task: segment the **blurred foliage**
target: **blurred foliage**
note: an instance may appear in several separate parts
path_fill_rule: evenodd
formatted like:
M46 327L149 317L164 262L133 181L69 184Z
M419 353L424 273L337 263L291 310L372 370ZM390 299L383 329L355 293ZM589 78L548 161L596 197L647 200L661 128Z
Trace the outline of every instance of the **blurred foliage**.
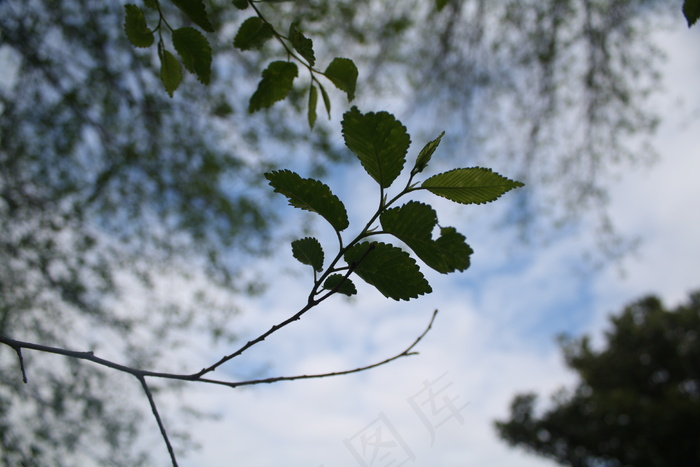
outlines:
M125 32L125 8L119 2L4 0L0 3L0 54L3 72L0 82L0 332L64 347L111 351L131 364L146 365L173 361L163 357L196 333L216 339L236 337L229 323L236 313L235 296L260 289L247 267L249 257L275 248L274 213L262 173L283 165L318 176L348 155L337 138L330 137L333 123L303 110L319 96L301 74L284 103L250 116L249 101L268 62L288 58L276 42L266 40L254 54L233 48L236 33L251 13L243 1L204 1L210 24L203 23L212 56L210 74L201 71L201 63L184 60L206 87L186 73L172 99L164 90L158 50L132 47L126 35L145 47L151 36L136 17ZM630 135L645 138L656 122L646 98L656 85L657 54L648 31L667 6L656 0L436 1L300 0L257 3L278 31L289 31L298 52L311 61L306 39L313 40L313 62L337 64L328 72L342 92L320 89L325 107L342 110L344 93L366 103L400 102L403 121L432 137L445 122L450 123L444 145L465 146L474 164L490 165L528 183L509 219L532 227L534 218L545 230L597 208L606 195L606 173L623 162L639 161L646 153L630 151L625 142ZM85 456L115 465L135 465L148 459L132 445L138 434L139 411L125 402L116 410L107 401L119 399L125 388L106 383L100 370L50 360L47 364L27 357L31 385L21 385L13 354L0 353L0 425L3 447L0 457L6 465L78 465ZM177 2L159 2L164 14L180 27L191 27ZM332 57L351 57L360 70L356 90L347 63ZM177 294L162 285L173 283ZM603 212L599 226L608 226Z
M568 366L579 374L580 382L572 391L561 391L552 397L552 406L538 416L535 405L537 396L533 394L519 394L512 402L510 420L495 423L501 438L513 446L519 446L564 465L578 466L643 467L687 466L700 465L700 365L700 291L691 294L687 303L670 310L665 308L658 298L648 297L625 308L621 315L611 317L612 329L605 334L605 346L599 350L593 348L588 337L577 339L562 339L562 347Z

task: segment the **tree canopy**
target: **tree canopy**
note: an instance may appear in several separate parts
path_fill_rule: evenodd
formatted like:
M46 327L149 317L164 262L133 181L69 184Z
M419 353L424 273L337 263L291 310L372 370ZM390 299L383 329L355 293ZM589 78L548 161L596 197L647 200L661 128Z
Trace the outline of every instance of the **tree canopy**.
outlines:
M688 466L700 464L700 367L697 363L700 359L700 292L691 293L687 303L668 310L657 297L647 297L626 307L620 315L610 317L611 329L606 332L604 346L599 349L593 348L589 337L562 339L562 347L567 365L578 374L580 381L575 388L558 392L552 398L552 405L543 411L536 407L537 394L519 394L512 402L510 419L496 422L499 436L511 445L521 447L562 464L579 467L607 466L612 467L659 467L671 465Z

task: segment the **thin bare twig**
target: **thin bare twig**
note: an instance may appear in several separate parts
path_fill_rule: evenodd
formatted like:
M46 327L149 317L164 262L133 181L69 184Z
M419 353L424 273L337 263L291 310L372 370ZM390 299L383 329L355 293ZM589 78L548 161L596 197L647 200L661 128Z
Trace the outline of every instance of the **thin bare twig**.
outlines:
M248 385L272 383L282 381L289 381L305 379L311 379L345 375L355 373L372 369L391 362L400 358L419 354L416 352L411 351L424 337L430 330L437 316L438 310L436 309L432 315L429 323L425 330L418 336L410 346L400 353L379 362L373 364L344 371L307 375L283 376L237 382L228 382L203 378L196 381L227 386L233 388Z
M163 438L168 450L173 466L174 467L178 467L176 456L173 448L171 444L164 425L158 411L155 401L148 385L144 377L142 376L137 376L137 378L140 382L148 399L153 414L156 420Z

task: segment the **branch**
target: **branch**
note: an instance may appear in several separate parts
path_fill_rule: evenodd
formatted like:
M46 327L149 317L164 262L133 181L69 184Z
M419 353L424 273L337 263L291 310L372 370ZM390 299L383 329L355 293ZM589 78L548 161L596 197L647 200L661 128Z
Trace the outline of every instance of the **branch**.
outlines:
M177 459L163 423L159 414L155 401L148 385L143 376L137 376L137 378L140 382L148 400L153 414L156 420L172 461L173 467L178 467Z
M289 381L305 379L311 379L345 375L359 372L375 368L384 365L400 358L406 357L419 354L412 350L424 337L430 330L437 316L438 310L436 309L433 313L429 322L426 328L413 342L413 343L400 353L379 362L373 364L344 371L307 375L283 376L237 382L230 382L201 378L196 381L226 386L233 388L241 386L271 383L282 381Z
M282 381L288 381L321 378L344 375L360 372L384 365L400 358L416 355L413 349L425 336L430 330L436 318L438 310L434 311L426 328L405 350L391 357L373 364L344 371L307 375L284 376L236 382L231 382L201 378L202 375L214 370L218 366L240 354L246 349L263 340L278 329L298 319L306 312L329 296L325 296L318 300L312 301L293 316L275 326L257 338L250 341L234 353L223 358L214 365L195 374L175 374L149 371L131 367L107 360L97 356L91 351L84 352L71 350L22 341L0 335L0 342L14 349L18 356L23 382L27 383L27 377L21 350L24 348L93 362L99 365L130 374L138 379L145 393L169 453L173 466L178 467L176 456L157 408L155 401L145 378L150 377L155 377L167 379L199 382L226 386L233 388L246 385L267 384Z
M275 332L291 323L300 319L307 311L316 306L337 292L342 284L339 284L333 289L318 299L312 298L316 295L318 288L333 269L334 265L339 261L342 256L341 250L326 271L316 282L309 296L307 305L294 315L279 323L273 326L266 332L254 339L249 341L236 351L223 357L218 361L212 365L182 379L193 380L200 380L203 375L214 371L223 364L240 355L246 350L252 346L261 342ZM356 263L349 265L348 270L345 276L346 279L353 273L359 263L375 248L372 244L368 249ZM359 236L346 248L348 248L358 241L360 237Z

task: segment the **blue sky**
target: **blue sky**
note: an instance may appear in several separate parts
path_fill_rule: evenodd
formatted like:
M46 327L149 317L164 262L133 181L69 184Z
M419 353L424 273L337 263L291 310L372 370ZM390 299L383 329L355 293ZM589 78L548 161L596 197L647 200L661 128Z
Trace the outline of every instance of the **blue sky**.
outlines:
M626 259L621 268L613 264L594 271L581 263L581 245L592 241L592 234L584 231L537 249L517 246L510 231L494 231L488 221L490 204L466 225L457 225L476 252L470 270L460 275L427 274L435 293L410 302L393 302L360 283L358 298L331 300L251 351L240 363L221 370L233 375L258 371L287 375L348 369L382 360L403 350L424 329L434 308L440 310L435 326L417 349L420 354L365 373L326 379L284 383L237 390L191 385L180 394L196 407L221 413L219 420L202 421L190 427L203 448L182 460L182 465L212 466L249 465L283 465L293 467L340 467L406 465L475 466L549 466L555 464L511 449L497 439L491 422L507 415L509 402L517 392L535 391L546 397L561 386L573 384L575 377L565 369L554 339L559 332L602 334L609 312L618 312L625 304L654 292L672 306L684 300L690 290L700 287L700 159L696 136L700 134L700 92L695 84L700 73L699 30L679 29L660 38L670 57L664 69L667 90L657 103L664 118L655 143L663 158L651 169L634 171L620 180L611 191L611 213L623 234L640 235L643 242L637 254ZM252 338L303 306L310 281L309 271L295 263L286 244L275 259L294 273L278 281L262 299L244 301L239 324L242 338ZM347 169L339 176L338 186L368 194L373 182L362 182L362 173ZM375 205L375 193L346 199L351 218L360 216L368 202ZM449 209L438 203L441 220L452 226ZM289 220L303 222L305 214L296 212ZM430 409L430 389L438 412Z

